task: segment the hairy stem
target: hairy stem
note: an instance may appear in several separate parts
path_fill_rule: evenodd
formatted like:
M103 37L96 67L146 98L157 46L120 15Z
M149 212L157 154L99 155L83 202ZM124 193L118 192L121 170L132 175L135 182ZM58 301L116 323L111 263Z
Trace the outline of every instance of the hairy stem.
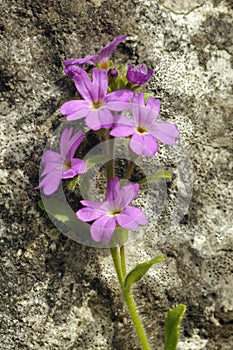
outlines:
M110 248L113 260L122 292L125 301L134 326L134 328L138 337L142 350L151 350L146 334L137 311L133 297L130 289L129 288L125 288L124 283L124 274L123 270L125 267L124 263L122 263L122 248L121 251L121 256L117 247L113 247L115 248Z
M125 279L126 275L126 270L125 255L125 251L124 246L123 244L120 248L121 264L123 276Z
M124 177L124 179L129 179L131 175L134 168L135 163L132 161L130 161L130 163L126 173Z

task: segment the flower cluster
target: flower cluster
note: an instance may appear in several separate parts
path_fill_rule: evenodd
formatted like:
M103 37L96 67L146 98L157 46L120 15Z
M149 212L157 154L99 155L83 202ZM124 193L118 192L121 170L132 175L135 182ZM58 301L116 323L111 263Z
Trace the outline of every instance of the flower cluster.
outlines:
M177 127L173 124L166 122L158 121L160 106L160 101L150 96L147 100L141 91L143 86L151 77L153 73L153 69L147 70L146 65L139 65L134 68L131 63L127 68L123 65L117 66L109 59L111 55L127 35L121 35L105 46L99 54L81 58L65 60L65 74L72 79L81 98L65 102L60 109L61 114L65 115L68 121L75 121L83 118L88 128L94 131L105 129L109 136L117 138L130 138L129 146L135 154L153 157L158 150L158 141L170 145L175 145L175 139L179 134ZM80 201L83 206L76 214L79 219L85 222L92 222L90 232L93 240L99 241L103 238L107 242L109 242L115 230L119 226L125 229L137 230L139 225L146 225L146 214L139 208L129 205L137 195L139 188L138 183L129 183L121 188L119 178L108 179L106 198L105 202ZM42 179L36 188L43 188L44 195L50 195L57 191L62 179L68 179L87 172L88 167L85 161L75 157L75 153L85 136L82 131L74 132L74 128L67 128L62 133L60 140L60 154L48 149L41 158L44 168L41 175ZM121 113L126 110L131 111L132 118ZM85 70L87 65L89 69Z

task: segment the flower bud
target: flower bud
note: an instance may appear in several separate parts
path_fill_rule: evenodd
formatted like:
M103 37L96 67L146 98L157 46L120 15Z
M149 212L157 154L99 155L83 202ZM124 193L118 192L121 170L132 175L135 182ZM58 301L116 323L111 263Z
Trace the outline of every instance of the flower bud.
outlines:
M115 78L119 77L118 76L118 72L116 68L110 68L108 71L108 77Z

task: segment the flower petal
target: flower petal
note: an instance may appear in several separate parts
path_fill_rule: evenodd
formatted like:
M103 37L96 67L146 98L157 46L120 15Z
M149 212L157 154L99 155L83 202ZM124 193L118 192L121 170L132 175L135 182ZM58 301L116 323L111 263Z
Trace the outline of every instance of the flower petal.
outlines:
M92 201L82 200L79 202L83 205L91 208L96 209L102 212L102 215L107 213L109 210L109 204L106 202L98 202Z
M134 127L132 126L118 126L114 127L110 132L110 135L113 136L121 138L122 137L127 137L131 135L134 135L132 134L136 131L134 131Z
M39 183L38 188L42 188L43 186L43 191L45 195L50 195L55 192L56 192L58 188L61 181L61 171L59 170L55 170L53 171L52 171L44 177L44 179Z
M108 216L102 216L94 222L91 226L90 232L93 239L94 240L98 242L104 237L105 242L109 242L113 233L114 233L116 226L116 219Z
M74 169L70 168L71 169L63 170L62 173L62 179L68 179L73 178L78 174Z
M106 128L107 129L111 127L113 122L113 117L110 111L105 108L103 108L99 110L93 110L89 112L86 118L86 125L93 130L98 130L102 128Z
M64 129L61 135L60 140L60 151L62 155L66 156L67 153L70 148L69 142L73 132L73 126L72 128L68 128Z
M62 133L60 140L60 148L61 156L65 158L70 159L72 158L76 150L82 141L85 137L85 136L81 130L77 131L72 137L73 129L74 128L69 128L71 129L64 129L64 131Z
M148 128L153 124L154 124L155 118L157 117L156 113L149 108L145 107L144 102L144 97L143 93L139 93L141 94L136 94L133 99L132 108L132 113L136 124L139 126L143 127Z
M175 137L177 137L179 136L179 132L177 128L174 124L166 122L159 122L161 123L156 123L151 131L154 137L165 144L171 145L175 145L176 144Z
M60 164L62 160L61 155L56 152L49 150L48 150L43 154L41 159L42 163L52 162L54 163L58 163Z
M106 194L106 201L112 201L118 197L120 188L120 181L118 177L113 178L115 179L109 179L108 182Z
M67 120L75 120L80 119L86 116L90 107L90 103L86 102L88 101L78 100L74 100L66 102L61 106L60 110L61 114L65 115L67 116Z
M84 208L82 208L76 212L76 216L81 220L85 222L93 221L94 220L102 216L103 214L97 210L92 208L86 207Z
M128 102L133 98L134 94L131 90L126 89L122 89L120 90L114 91L110 93L106 96L106 102L116 102L114 101Z
M83 98L85 100L90 102L95 101L95 98L96 92L93 87L92 81L91 81L89 76L86 71L82 70L80 72L74 75L73 79L76 87L78 91Z
M68 153L68 155L69 159L73 158L74 155L77 149L82 142L85 137L85 136L82 132L78 131L72 138L70 142L72 145Z
M94 99L94 101L103 101L108 89L108 78L106 70L101 70L97 68L94 68L92 73L93 83L93 92L95 92L95 95L93 95Z
M144 155L148 157L153 157L156 152L158 151L158 147L157 143L151 134L141 135L137 133L135 133L132 137L130 141L130 147L133 151L134 152L139 155Z
M74 158L72 159L71 160L71 167L76 173L77 174L82 174L86 172L87 170L87 163L83 160L78 158Z
M151 96L148 99L146 106L146 107L152 109L155 113L157 119L158 114L159 116L160 108L160 100L158 99L156 99Z
M96 64L98 61L99 56L97 55L93 55L95 56L88 56L84 58L76 59L71 59L65 60L62 62L66 65L76 65L74 64L80 65L84 65L85 63L89 63Z
M71 168L66 170L63 170L62 173L62 178L65 179L72 178L79 174L85 173L87 170L87 166L86 162L81 159L77 158L73 158L72 160L71 158Z
M132 206L128 206L128 207L124 209L123 213L117 216L117 221L120 226L124 228L132 229L133 230L137 230L139 225L145 225L147 222L145 213L140 209L136 207Z
M99 56L101 60L101 62L104 61L108 61L109 57L116 49L117 45L123 41L126 37L128 35L123 35L116 37L116 38L105 46L100 52Z
M135 183L130 183L126 185L121 189L120 189L118 197L114 200L114 207L117 209L121 208L122 210L128 206L137 195L139 190L139 184Z

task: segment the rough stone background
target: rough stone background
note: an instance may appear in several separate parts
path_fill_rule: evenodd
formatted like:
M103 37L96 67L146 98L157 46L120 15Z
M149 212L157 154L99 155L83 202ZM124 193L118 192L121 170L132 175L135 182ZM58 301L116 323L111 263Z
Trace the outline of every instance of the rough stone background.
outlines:
M0 27L1 34L0 75L1 99L0 103L1 125L1 259L0 290L1 350L21 349L124 350L140 349L121 298L108 252L79 245L60 234L37 205L39 196L33 188L38 182L39 165L44 146L52 133L64 119L57 111L62 102L74 96L75 91L71 82L64 76L62 62L64 58L81 57L94 53L117 35L127 33L128 37L113 57L120 62L144 63L156 70L147 88L162 100L162 115L169 120L177 123L181 131L181 140L191 159L195 176L192 200L188 211L177 230L163 237L163 219L150 235L127 250L132 265L162 252L165 256L165 262L151 270L135 289L135 295L153 349L162 349L163 318L169 308L179 303L187 304L187 312L183 322L179 350L232 350L232 282L230 273L232 253L230 205L230 178L232 170L230 127L232 107L232 59L233 47L232 22L233 0L160 0L107 0L47 0L2 0ZM172 186L168 195L172 197Z

